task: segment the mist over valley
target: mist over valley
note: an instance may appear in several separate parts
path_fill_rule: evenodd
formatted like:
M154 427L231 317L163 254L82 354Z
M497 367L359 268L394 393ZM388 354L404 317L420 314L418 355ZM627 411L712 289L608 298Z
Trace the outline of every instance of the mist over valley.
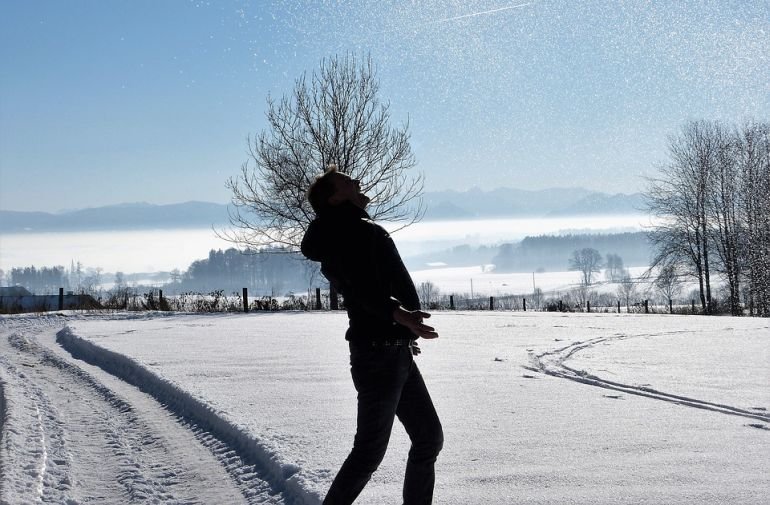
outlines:
M463 192L451 191L425 193L423 199L426 209L424 220L393 233L393 237L410 271L421 272L419 278L446 277L455 269L472 267L500 273L567 271L569 256L576 247L595 247L603 254L611 253L623 256L628 266L646 266L650 251L643 231L650 219L639 211L640 195L609 195L579 188L557 188L539 191L529 191L501 188L491 191L474 188ZM106 289L111 288L116 273L121 272L123 281L135 285L161 286L175 279L179 288L226 289L243 284L242 278L208 273L219 251L243 248L216 235L228 229L228 206L214 203L188 202L174 205L128 204L64 212L56 214L0 211L0 267L7 276L13 268L63 266L67 271L80 267ZM274 285L268 291L302 291L308 288L308 279L280 261L271 263L278 273L271 272L261 283ZM384 223L387 229L396 230L399 225ZM301 261L300 255L292 255L291 261ZM194 269L198 277L195 283L192 279ZM186 273L187 284L180 282Z

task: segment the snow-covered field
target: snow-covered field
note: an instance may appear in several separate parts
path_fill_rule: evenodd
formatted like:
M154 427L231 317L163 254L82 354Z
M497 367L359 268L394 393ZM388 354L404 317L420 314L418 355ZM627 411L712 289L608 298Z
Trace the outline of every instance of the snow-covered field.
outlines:
M344 313L264 313L229 315L14 316L0 319L0 383L6 402L0 449L0 503L223 503L318 504L351 444L355 426L355 393L349 376ZM422 344L423 354L417 358L444 425L446 441L437 465L436 504L766 504L770 491L770 324L767 319L648 315L458 312L435 314L432 320L442 338ZM397 424L385 461L357 504L398 503L409 440Z
M535 288L541 289L547 297L573 290L580 286L581 273L577 271L562 271L538 273L505 273L497 272L489 266L471 266L469 267L447 267L413 271L409 272L415 283L430 282L434 284L441 294L472 294L479 296L525 295L533 293ZM597 292L618 293L619 283L601 282L602 276L596 275L600 280L591 287ZM647 271L648 267L629 267L629 272L632 278L637 279ZM651 287L649 281L638 281L637 288L640 293Z

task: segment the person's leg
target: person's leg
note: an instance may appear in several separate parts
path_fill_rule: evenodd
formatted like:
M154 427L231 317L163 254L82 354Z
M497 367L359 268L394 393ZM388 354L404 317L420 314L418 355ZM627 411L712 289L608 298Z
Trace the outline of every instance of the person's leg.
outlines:
M409 362L399 348L385 348L377 349L351 347L351 372L358 395L357 429L352 450L336 476L324 500L324 505L349 505L356 499L381 462L385 454L392 429L401 390L409 372Z
M428 505L432 503L433 491L435 480L435 472L434 468L437 457L443 446L443 430L432 401L416 363L412 363L409 375L401 393L401 397L397 409L397 416L404 426L412 443L408 458L403 489L403 495L404 505Z

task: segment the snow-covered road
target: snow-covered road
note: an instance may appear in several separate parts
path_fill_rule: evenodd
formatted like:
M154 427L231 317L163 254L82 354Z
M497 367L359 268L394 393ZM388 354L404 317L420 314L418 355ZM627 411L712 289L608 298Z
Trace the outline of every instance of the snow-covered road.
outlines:
M252 465L244 464L232 448L163 406L149 395L101 370L73 358L57 346L48 346L43 342L53 342L53 334L64 326L63 318L53 316L0 319L0 378L6 403L0 450L1 477L0 482L0 503L9 504L37 502L63 504L90 503L161 503L165 504L252 503L283 504L283 497L262 480Z

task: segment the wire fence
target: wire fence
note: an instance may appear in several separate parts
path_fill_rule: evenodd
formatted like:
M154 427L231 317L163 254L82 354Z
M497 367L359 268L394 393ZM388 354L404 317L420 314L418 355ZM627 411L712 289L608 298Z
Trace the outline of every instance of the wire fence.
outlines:
M289 293L283 296L249 296L248 289L244 288L239 292L226 293L223 289L204 292L186 292L170 295L157 288L139 291L129 287L102 293L66 293L60 288L58 294L0 296L0 314L65 310L98 311L163 311L200 313L217 312L313 311L345 310L345 298L329 289L316 288L304 294ZM706 314L701 304L695 297L662 299L649 296L650 290L626 291L626 297L607 291L607 283L598 283L589 287L574 285L547 291L537 289L527 294L499 294L495 295L441 294L436 290L425 290L423 285L418 286L421 304L425 311L518 311L653 314ZM647 284L637 278L632 284L637 287ZM719 304L715 304L710 313L720 313Z

